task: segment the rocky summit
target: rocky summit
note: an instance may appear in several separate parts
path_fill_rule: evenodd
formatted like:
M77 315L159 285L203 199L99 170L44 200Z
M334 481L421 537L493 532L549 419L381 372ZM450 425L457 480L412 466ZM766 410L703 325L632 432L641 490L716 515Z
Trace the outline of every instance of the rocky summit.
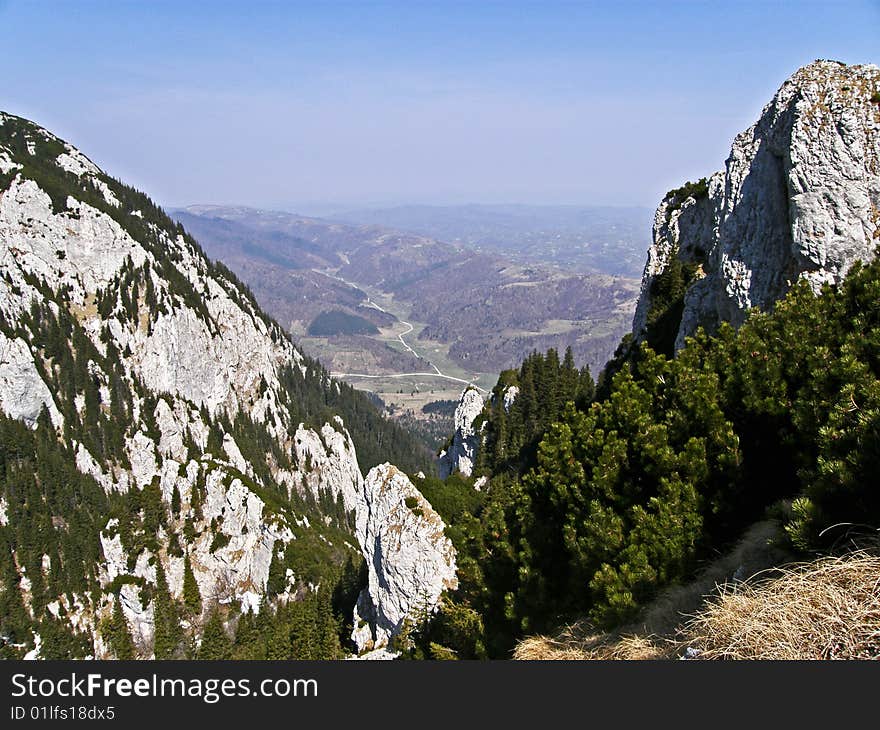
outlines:
M767 309L801 279L817 291L826 283L839 283L856 261L871 259L880 240L880 104L877 100L880 68L873 65L847 65L833 61L817 61L798 70L781 86L756 123L735 138L724 170L670 192L658 207L633 327L635 337L663 350L681 349L685 339L701 326L712 332L723 320L740 325L751 307Z
M477 389L469 386L462 393L454 413L454 425L455 429L450 446L440 454L439 465L441 476L444 478L457 471L464 476L471 476L476 462L476 456L480 440L480 435L474 426L484 407L484 400Z
M353 637L359 649L379 649L387 646L390 639L399 634L407 620L413 622L431 615L436 609L442 594L458 586L455 548L444 533L445 523L406 475L390 464L382 464L371 470L364 481L364 505L357 515L357 532L368 566L368 585L360 594L356 609L356 624Z

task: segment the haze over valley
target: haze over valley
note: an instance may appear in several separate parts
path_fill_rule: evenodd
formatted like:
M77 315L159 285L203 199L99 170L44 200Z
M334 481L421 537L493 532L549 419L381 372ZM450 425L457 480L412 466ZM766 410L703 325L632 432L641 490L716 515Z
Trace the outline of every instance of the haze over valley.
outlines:
M649 231L642 208L570 208L553 224L561 209L536 206L476 206L365 211L335 217L386 220L456 238L451 244L423 233L403 231L374 222L357 224L243 207L194 205L172 213L214 258L224 262L251 288L260 304L289 330L303 350L323 362L333 374L382 398L390 413L436 433L435 443L451 422L423 412L431 401L455 400L468 382L488 393L502 370L517 366L530 352L571 347L576 361L597 373L630 327L639 285L633 261L643 259Z
M568 272L588 273L595 272L639 278L644 266L644 254L649 244L654 210L648 207L551 205L472 205L451 206L415 205L345 211L331 216L335 221L379 225L429 236L474 250L503 256L513 261L554 265Z

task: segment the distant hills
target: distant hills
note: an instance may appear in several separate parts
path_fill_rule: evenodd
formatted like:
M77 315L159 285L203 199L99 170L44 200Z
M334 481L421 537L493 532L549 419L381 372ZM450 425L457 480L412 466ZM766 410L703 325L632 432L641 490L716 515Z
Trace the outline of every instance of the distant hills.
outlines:
M556 209L514 206L417 207L347 214L346 219L392 216L401 227L414 228L423 224L458 240L448 243L430 234L408 233L371 222L349 223L239 207L193 206L172 213L202 244L208 253L228 265L251 287L259 301L297 337L304 337L316 317L331 310L362 318L379 328L394 328L395 316L367 304L368 292L386 294L385 305L417 325L412 337L430 349L443 348L443 356L469 376L487 373L490 385L498 372L519 362L534 349L573 346L576 358L598 371L630 324L639 282L621 271L637 272L634 261L643 259L647 244L644 212L637 209L571 208L554 229L551 225ZM303 341L303 347L338 371L347 369L338 343ZM376 374L397 369L390 359L401 352L388 347L387 358L378 357L373 365Z
M598 272L607 274L640 277L644 264L644 252L649 246L653 209L628 207L557 205L551 206L523 205L470 205L447 206L412 205L373 209L352 210L327 217L349 223L378 225L428 236L479 251L502 255L514 261L551 264L578 273Z

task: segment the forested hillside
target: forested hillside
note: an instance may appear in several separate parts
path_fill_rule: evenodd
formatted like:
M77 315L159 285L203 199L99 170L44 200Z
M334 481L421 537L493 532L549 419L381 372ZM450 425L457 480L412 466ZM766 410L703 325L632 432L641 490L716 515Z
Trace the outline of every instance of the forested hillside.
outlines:
M430 454L402 429L382 418L367 396L331 379L321 365L297 352L286 333L257 306L250 292L225 267L207 260L194 240L143 194L107 176L77 150L28 120L0 113L0 567L0 657L309 658L340 657L348 646L355 600L366 583L366 566L356 538L351 498L363 485L362 471L392 458L405 469L431 471Z
M610 627L628 620L666 584L689 577L701 562L732 543L754 521L770 514L783 520L790 547L804 551L827 551L859 534L870 535L880 524L880 495L874 486L880 453L880 263L856 265L841 287L826 286L817 297L804 282L768 313L753 312L739 331L724 324L715 336L698 333L673 360L642 345L631 362L612 378L607 396L588 403L569 392L563 414L543 430L534 461L523 456L519 469L495 471L479 493L468 480L454 474L445 484L427 479L422 491L453 526L448 531L460 553L460 590L450 598L446 616L415 642L415 653L437 654L443 645L465 655L505 656L516 638L588 614L597 627ZM555 368L544 369L547 378L535 376L535 357L528 368L537 388L546 388L559 377ZM485 411L489 433L497 433L511 418L499 419L491 404ZM488 457L490 467L511 463L509 456L500 462Z

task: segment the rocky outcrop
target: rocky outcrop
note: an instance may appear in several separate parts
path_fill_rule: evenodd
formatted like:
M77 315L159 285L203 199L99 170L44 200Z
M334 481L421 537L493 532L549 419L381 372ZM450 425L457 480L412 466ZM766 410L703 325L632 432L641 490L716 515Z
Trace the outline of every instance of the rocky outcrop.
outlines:
M20 338L10 339L0 331L0 406L8 416L22 420L30 425L34 424L44 405L49 411L52 422L56 425L60 425L62 420L53 400L51 393L40 375L26 342Z
M355 611L355 625L352 638L361 651L385 647L391 639L399 633L406 619L433 613L443 592L457 588L455 549L444 533L445 523L404 473L387 463L371 469L364 481L363 504L357 515L357 533L368 567L368 587L361 592Z
M442 519L404 473L387 463L372 469L365 479L358 470L353 442L338 420L333 426L327 424L319 432L300 428L295 435L296 453L301 464L308 463L309 468L302 478L317 498L326 490L335 500L341 498L347 512L354 516L356 539L367 566L368 585L360 594L354 612L354 627L352 638L360 652L369 651L363 658L382 659L394 658L394 654L383 649L399 632L406 618L414 619L426 611L432 614L442 592L457 585L454 548L444 533L445 526Z
M303 473L303 479L313 495L318 498L323 490L332 494L334 498L341 497L347 512L356 512L363 506L363 477L358 465L354 444L341 419L337 415L332 424L326 424L319 430L306 429L300 425L295 434L294 446L298 464L309 466Z
M677 319L673 324L675 350L683 346L685 338L702 325L711 331L723 320L739 325L751 307L767 309L801 279L817 290L825 283L840 282L854 262L872 258L880 237L880 69L872 65L847 66L834 61L817 61L799 70L784 83L753 126L735 138L724 170L701 182L671 192L658 207L633 328L636 340L650 338L650 327L659 306L666 307ZM677 276L686 288L682 302L659 301L671 289L663 278Z
M502 399L503 397L503 407L505 412L509 412L519 394L520 390L518 386L514 385L509 385L504 389Z
M464 476L471 476L476 462L476 455L479 444L480 436L474 425L484 406L484 400L477 389L469 386L462 393L454 414L454 423L455 429L452 442L448 450L441 453L439 463L440 478L445 478L457 471Z

